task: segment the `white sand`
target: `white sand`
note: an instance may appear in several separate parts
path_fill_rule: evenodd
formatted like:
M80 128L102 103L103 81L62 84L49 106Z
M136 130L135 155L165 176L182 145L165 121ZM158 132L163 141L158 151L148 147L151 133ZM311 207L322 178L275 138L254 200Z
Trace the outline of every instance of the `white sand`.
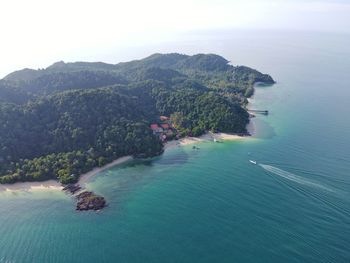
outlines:
M41 191L58 191L56 190L62 191L63 187L60 183L54 180L50 180L42 182L20 182L13 184L0 184L0 192L9 191L7 192L20 191L26 192ZM198 137L186 137L178 140L174 140L169 142L165 144L164 149L166 150L173 147L187 145L200 142L210 141L214 141L215 138L217 141L228 140L241 140L249 138L231 134L223 133L208 133ZM133 159L132 156L124 156L102 167L98 167L80 176L78 183L83 187L87 184L92 177L101 172L112 167L123 163Z
M15 192L19 191L24 192L45 191L58 190L62 190L62 185L58 182L54 180L47 180L49 181L39 182L20 182L12 184L0 184L0 192Z
M19 182L12 184L0 184L0 192L25 192L46 191L62 191L63 187L58 181L52 180L41 182ZM92 177L100 172L117 165L132 159L132 156L125 156L118 159L102 167L98 167L85 174L81 175L78 183L83 187L90 179Z
M215 138L217 141L230 140L241 140L249 138L249 137L244 136L240 136L232 134L222 133L213 133L209 132L199 137L188 137L182 138L178 140L174 140L167 143L166 144L164 148L165 150L173 147L187 145L200 142L210 141L214 141Z
M101 172L114 166L121 164L125 162L133 159L133 157L131 156L125 156L120 158L119 158L110 163L109 163L102 167L97 167L90 171L80 176L78 184L83 187L91 178L92 177Z
M172 147L191 144L204 141L214 141L214 138L219 141L222 140L240 140L246 138L241 136L223 133L208 133L206 134L201 136L197 138L198 137L188 137L175 141L171 141L165 144L164 149L168 149ZM105 170L133 159L133 157L131 156L125 156L120 158L119 158L112 162L102 167L98 167L80 176L80 178L78 184L83 187L88 183L91 178L92 177L101 172Z

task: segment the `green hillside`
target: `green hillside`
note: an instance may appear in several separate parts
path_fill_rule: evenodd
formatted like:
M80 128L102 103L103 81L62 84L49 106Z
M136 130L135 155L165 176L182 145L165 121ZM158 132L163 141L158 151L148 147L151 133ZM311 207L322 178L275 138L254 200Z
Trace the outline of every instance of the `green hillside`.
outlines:
M250 119L244 107L246 100L253 92L255 82L275 83L270 76L244 66L236 67L229 65L227 60L217 55L208 55L200 54L192 56L177 54L155 54L145 59L116 64L78 62L74 63L58 62L45 69L37 70L24 69L10 74L0 81L0 183L11 183L19 181L34 181L52 179L58 179L63 183L76 182L81 174L86 172L97 166L101 166L121 156L130 155L137 157L152 157L162 153L163 145L159 138L152 133L149 124L159 121L159 115L170 116L175 123L178 136L198 136L209 130L214 131L237 133L246 133L246 126Z

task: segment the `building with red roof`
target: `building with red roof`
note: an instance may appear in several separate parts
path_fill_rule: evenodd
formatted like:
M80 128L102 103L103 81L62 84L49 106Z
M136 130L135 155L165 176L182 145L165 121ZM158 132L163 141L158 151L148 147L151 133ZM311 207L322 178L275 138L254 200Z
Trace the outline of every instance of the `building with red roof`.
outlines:
M154 133L159 133L163 132L163 128L161 127L157 124L151 124L150 127Z
M161 126L162 128L168 130L166 129L170 129L170 125L166 123L165 124L161 124Z
M150 127L152 130L155 130L159 128L158 124L151 124Z
M169 117L165 116L160 116L160 120L162 121L166 121L169 120Z

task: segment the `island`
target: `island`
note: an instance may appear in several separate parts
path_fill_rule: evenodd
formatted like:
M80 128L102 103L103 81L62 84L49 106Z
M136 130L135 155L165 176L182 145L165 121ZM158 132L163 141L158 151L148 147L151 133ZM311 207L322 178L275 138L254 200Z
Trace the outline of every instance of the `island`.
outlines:
M199 54L190 56L176 53L154 54L143 59L115 64L110 64L99 62L78 62L72 63L58 62L44 69L25 69L13 72L0 81L0 184L54 179L65 185L77 183L80 176L96 167L100 167L120 157L130 155L136 158L147 158L159 155L163 152L164 142L188 136L199 136L209 132L221 132L248 135L246 128L250 116L246 108L247 100L254 92L254 83L274 84L274 80L271 76L245 66L234 66L221 56L213 54ZM103 201L92 193L86 193L77 200L95 200L100 205ZM83 201L79 207L89 207L91 203Z

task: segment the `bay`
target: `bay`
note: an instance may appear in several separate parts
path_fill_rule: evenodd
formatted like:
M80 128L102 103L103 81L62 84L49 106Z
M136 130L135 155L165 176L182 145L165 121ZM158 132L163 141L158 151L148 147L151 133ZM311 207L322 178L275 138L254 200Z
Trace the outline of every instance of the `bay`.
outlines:
M100 212L77 213L72 198L60 192L0 193L0 262L349 262L350 224L350 111L349 107L350 91L347 79L350 69L350 35L311 32L245 31L226 30L217 32L198 32L184 35L175 41L166 44L143 47L148 52L217 53L229 59L232 64L246 65L272 75L277 82L274 86L257 87L250 104L251 108L269 110L269 116L258 115L253 120L255 136L244 141L206 142L197 144L200 150L193 150L191 145L168 150L162 156L146 161L134 161L109 169L92 178L87 187L106 197L110 206ZM248 160L256 160L258 164L253 166Z

